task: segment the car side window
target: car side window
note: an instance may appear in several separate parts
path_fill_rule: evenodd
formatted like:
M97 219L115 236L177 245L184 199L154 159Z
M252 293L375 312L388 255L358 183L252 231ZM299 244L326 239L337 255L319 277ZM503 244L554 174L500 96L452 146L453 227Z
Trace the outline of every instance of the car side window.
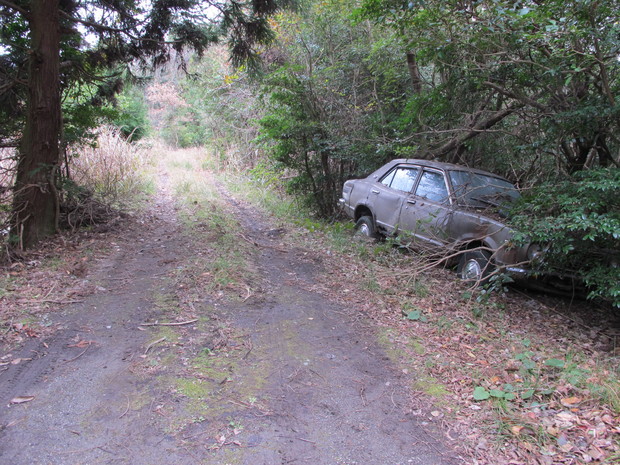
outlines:
M389 187L392 181L397 170L395 169L393 169L380 181L381 183L382 184L388 187Z
M424 171L421 178L415 193L418 197L423 197L429 200L440 203L448 203L448 191L443 174L433 171Z
M381 180L381 183L394 189L405 192L410 192L415 184L419 170L415 168L407 167L398 167L390 172L386 177Z

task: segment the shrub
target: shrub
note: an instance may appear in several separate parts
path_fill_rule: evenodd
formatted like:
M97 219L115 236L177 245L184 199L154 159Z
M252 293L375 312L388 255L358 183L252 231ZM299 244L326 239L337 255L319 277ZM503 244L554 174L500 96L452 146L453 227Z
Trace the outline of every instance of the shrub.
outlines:
M86 145L73 148L74 155L70 163L71 178L76 185L93 193L96 199L110 205L119 206L129 203L133 198L144 190L145 182L143 175L143 169L150 161L149 152L139 145L130 143L125 139L120 130L110 127L103 127L99 129L96 143L92 145Z
M610 302L616 307L620 308L620 168L602 168L578 172L568 179L539 186L524 196L516 209L518 213L514 219L517 228L528 233L520 235L520 240L529 240L546 245L546 251L540 265L541 271L561 273L573 273L582 278L589 289L589 298L602 298Z

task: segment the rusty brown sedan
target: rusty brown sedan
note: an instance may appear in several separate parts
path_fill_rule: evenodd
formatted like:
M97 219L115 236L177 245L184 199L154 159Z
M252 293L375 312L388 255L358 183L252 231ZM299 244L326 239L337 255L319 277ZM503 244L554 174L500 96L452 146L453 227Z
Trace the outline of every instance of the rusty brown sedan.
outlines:
M513 232L503 221L509 205L519 197L517 189L507 180L491 173L458 165L414 159L399 159L391 161L365 178L346 181L340 203L346 214L355 221L357 233L372 238L395 236L416 248L442 250L450 263L457 263L457 272L464 279L481 282L497 270L501 270L513 275L524 275L528 273L527 266L540 252L540 248L534 244L518 246L512 242Z

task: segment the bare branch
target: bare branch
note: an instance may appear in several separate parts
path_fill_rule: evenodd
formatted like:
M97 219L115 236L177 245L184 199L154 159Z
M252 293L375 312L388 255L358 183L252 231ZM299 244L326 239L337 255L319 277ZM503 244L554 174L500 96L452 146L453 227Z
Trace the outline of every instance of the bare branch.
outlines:
M494 83L487 81L483 82L484 85L493 89L505 96L512 98L525 104L531 106L540 110L546 113L549 113L549 108L530 98L523 95L519 95L504 88Z
M496 112L495 112L489 117L467 129L465 133L452 139L438 148L431 152L436 156L444 155L456 149L465 142L484 132L505 118L524 106L522 103L515 103L504 109Z

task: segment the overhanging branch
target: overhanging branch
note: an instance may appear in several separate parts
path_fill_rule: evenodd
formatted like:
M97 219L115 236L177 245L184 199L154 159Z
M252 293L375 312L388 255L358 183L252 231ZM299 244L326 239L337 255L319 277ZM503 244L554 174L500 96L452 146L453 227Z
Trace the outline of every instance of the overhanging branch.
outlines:
M493 113L487 118L481 121L469 128L463 133L453 138L438 148L431 151L435 156L439 157L455 150L465 142L473 138L489 129L524 106L522 103L513 103L512 105L502 110Z
M523 103L524 104L538 109L546 113L549 113L549 108L541 104L535 100L526 96L517 94L506 89L494 83L486 81L482 84L491 88L501 94Z
M9 1L4 0L0 0L0 6L4 6L13 10L19 13L25 17L26 18L30 17L29 16L29 11Z

